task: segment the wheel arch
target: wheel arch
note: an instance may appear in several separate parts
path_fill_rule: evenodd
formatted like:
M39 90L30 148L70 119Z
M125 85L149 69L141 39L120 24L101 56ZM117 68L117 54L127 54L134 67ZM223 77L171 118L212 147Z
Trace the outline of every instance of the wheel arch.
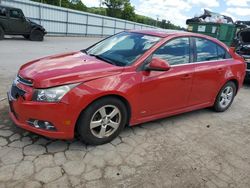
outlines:
M37 26L33 26L30 31L31 34L34 30L38 30L43 32L44 34L44 31L42 30L43 29Z
M239 81L237 79L233 78L232 78L228 80L227 80L223 86L227 83L229 82L233 82L235 84L236 88L236 95L238 93L239 87Z
M236 92L235 96L238 92L239 88L239 81L235 78L230 78L226 80L219 89L214 98L213 99L213 106L216 101L216 99L222 88L229 82L233 82L236 86Z
M77 119L74 129L75 135L77 131L77 124L79 120L80 117L85 110L86 109L92 104L96 101L98 100L102 100L100 99L111 97L112 99L112 97L120 100L124 103L128 113L127 125L129 124L131 117L131 106L129 102L124 96L117 94L105 94L107 95L103 95L96 98L87 105L86 106L79 114L77 118Z

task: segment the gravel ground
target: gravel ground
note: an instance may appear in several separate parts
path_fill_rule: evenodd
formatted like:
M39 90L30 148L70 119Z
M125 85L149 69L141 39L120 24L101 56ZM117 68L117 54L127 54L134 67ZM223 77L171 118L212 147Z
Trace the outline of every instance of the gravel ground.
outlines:
M7 116L8 107L5 101L0 102L0 187L78 187L178 187L240 187L245 188L250 186L250 108L249 86L245 85L236 98L231 108L223 113L216 113L208 109L200 110L144 124L131 128L127 127L118 138L108 144L100 146L86 146L77 140L65 141L48 139L25 131L16 127ZM0 42L0 94L3 98L19 66L27 61L38 57L61 52L81 49L100 39L82 38L53 38L47 37L43 43L36 43L19 39L9 39Z

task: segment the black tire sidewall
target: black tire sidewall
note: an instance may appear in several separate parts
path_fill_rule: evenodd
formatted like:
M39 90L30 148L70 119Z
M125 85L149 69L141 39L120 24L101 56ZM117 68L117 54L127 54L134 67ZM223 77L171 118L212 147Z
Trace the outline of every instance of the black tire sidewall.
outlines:
M236 94L236 89L237 91L235 83L231 81L230 81L226 83L221 89L218 95L217 94L216 100L214 106L214 110L218 112L223 112L225 111L230 107L234 100L234 98ZM230 86L234 89L233 90L234 94L232 99L228 106L224 108L222 108L219 102L220 102L220 98L221 94L224 90L226 87Z
M30 35L30 40L33 41L43 41L44 37L44 33L40 30L36 29L32 31Z
M85 109L80 116L77 123L77 132L84 143L92 145L98 145L107 143L111 141L118 136L121 131L122 131L128 120L128 115L126 107L124 103L120 100L116 98L112 97L106 97L101 99L94 102ZM98 109L106 105L113 105L117 107L120 111L121 113L121 121L120 125L116 131L110 136L106 138L98 138L91 133L90 126L90 122L93 115Z

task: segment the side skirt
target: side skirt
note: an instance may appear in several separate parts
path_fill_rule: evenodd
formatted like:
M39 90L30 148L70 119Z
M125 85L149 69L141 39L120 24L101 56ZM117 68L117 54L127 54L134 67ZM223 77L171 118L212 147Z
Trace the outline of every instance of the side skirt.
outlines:
M136 121L132 122L130 122L130 126L135 126L135 125L147 122L152 121L163 118L165 118L176 115L188 112L205 108L213 106L213 103L211 102L207 102L209 103L205 103L193 106L180 109L174 111L168 112L163 113L149 116L138 119Z

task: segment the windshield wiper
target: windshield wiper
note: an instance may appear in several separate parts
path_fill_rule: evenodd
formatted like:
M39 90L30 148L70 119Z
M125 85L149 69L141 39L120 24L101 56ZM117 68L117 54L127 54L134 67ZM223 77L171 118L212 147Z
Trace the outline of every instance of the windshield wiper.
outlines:
M112 61L111 60L104 57L100 55L88 54L88 55L96 57L96 58L106 62L113 65L116 65L116 63Z

